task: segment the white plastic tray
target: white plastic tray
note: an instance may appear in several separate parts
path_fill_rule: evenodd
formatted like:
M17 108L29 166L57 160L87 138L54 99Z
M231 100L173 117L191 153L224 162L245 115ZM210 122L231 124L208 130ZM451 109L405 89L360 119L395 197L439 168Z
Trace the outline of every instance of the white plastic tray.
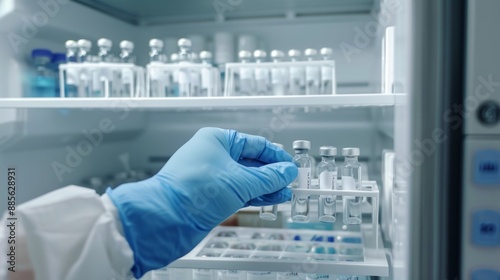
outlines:
M377 240L369 225L361 225L361 232L300 230L233 227L217 227L189 253L182 258L172 263L169 267L176 268L189 268L221 270L264 271L310 273L374 276L389 276L388 264L383 246L376 247L376 243L382 244L382 240ZM309 250L301 253L287 252L296 245L309 246ZM244 243L255 244L252 248L244 250L233 248ZM210 248L214 242L223 242L227 243L227 248ZM237 236L231 237L220 236L232 231ZM225 257L232 254L245 256L242 258ZM345 243L346 239L352 241L356 239L362 243ZM261 250L267 247L274 247L275 251ZM260 234L261 239L251 239L256 234ZM264 259L254 258L260 256L271 257ZM203 257L208 253L216 257ZM283 238L270 239L271 236ZM300 240L296 240L297 236L301 236Z

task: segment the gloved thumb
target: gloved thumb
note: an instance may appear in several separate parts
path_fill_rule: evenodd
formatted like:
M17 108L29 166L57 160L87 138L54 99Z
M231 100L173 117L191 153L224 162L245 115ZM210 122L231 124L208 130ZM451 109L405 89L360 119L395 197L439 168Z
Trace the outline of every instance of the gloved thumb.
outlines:
M259 167L250 167L248 168L252 177L252 184L249 188L249 193L250 197L249 200L260 196L276 192L287 186L294 181L297 176L298 172L296 165L290 162L278 162L276 163L269 164Z

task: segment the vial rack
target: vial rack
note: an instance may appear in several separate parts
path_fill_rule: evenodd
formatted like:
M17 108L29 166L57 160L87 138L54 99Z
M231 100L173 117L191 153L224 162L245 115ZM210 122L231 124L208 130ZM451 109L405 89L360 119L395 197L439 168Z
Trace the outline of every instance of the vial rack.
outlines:
M316 180L311 180L311 189L305 189L291 188L293 193L298 196L308 196L310 200L318 200L320 195L331 195L339 197L340 196L348 196L363 197L363 200L368 197L372 199L371 208L371 214L372 220L371 227L372 231L375 236L375 240L378 240L378 224L379 220L378 216L379 202L379 190L376 181L362 181L360 190L345 190L339 189L335 190L319 189L317 178ZM337 186L342 187L341 179L339 180ZM378 246L378 241L375 245ZM342 221L336 221L337 223Z
M144 95L145 82L144 81L144 68L133 64L127 63L90 62L86 62L82 63L72 63L62 64L59 66L60 88L60 98L68 98L67 93L68 86L72 85L76 86L78 94L75 97L83 98L88 97L101 97L105 98L114 97L135 97ZM100 93L99 96L93 96L91 92L95 87L101 87L93 84L95 82L93 78L94 74L103 72L104 71L111 73L112 77L108 80L103 80L104 84L104 92ZM122 83L125 79L131 86L129 92L123 92L123 94L115 95L111 92L109 84L113 82L117 78ZM100 79L97 83L101 83Z
M306 84L306 70L312 68L316 68L320 73L319 77L319 82L322 80L321 73L324 69L328 69L327 73L329 73L328 79L332 81L331 90L328 94L336 94L336 85L335 62L334 60L323 60L319 61L270 62L265 62L257 63L253 62L249 63L227 63L225 71L225 88L224 96L239 96L243 95L236 90L237 80L237 74L238 76L243 68L254 73L263 72L270 84L272 84L272 76L276 71L280 71L284 81L288 82L295 71L299 69L299 74ZM284 89L283 94L280 95L302 95L306 93L291 92L289 89ZM242 96L250 95L277 95L271 92L263 94L257 94L257 92L250 92L250 93ZM251 79L254 85L256 80L256 79L253 73Z
M185 63L169 64L158 62L151 62L146 67L146 90L144 95L138 97L211 97L218 96L220 91L220 74L217 68L210 65L205 64ZM186 84L189 92L185 95L177 93L167 93L156 96L151 96L152 82L155 80L167 87L172 87L181 80ZM208 92L201 94L194 94L193 85L198 84L200 93L202 88L206 88ZM194 78L198 81L193 82Z
M383 246L375 246L382 240L376 240L370 228L363 224L360 232L283 229L239 227L229 227L219 226L214 229L188 254L169 265L168 268L188 268L218 270L264 271L350 275L369 276L388 276L389 272L387 260Z

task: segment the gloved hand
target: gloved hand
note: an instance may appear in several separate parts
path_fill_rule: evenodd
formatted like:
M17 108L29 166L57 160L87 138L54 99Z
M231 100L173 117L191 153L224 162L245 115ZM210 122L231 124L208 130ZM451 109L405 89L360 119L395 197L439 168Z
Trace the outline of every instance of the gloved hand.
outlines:
M135 277L139 278L150 270L161 268L192 250L212 229L240 208L251 205L258 206L276 204L291 200L291 191L286 187L296 178L298 170L292 162L292 157L285 151L269 142L265 138L216 128L202 128L172 156L159 173L149 179L140 182L124 184L113 190L108 189L107 193L118 209L125 236L134 253L135 264L132 270Z

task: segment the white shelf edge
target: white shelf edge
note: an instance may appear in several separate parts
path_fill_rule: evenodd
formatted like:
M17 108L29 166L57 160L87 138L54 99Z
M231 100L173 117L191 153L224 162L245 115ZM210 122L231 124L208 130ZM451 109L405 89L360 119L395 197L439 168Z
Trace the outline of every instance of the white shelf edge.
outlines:
M396 95L392 94L340 94L338 95L294 96L274 96L222 97L174 98L66 98L0 98L0 109L5 108L102 108L107 109L118 108L141 109L201 109L210 108L214 109L221 108L263 108L286 107L323 106L394 106Z

